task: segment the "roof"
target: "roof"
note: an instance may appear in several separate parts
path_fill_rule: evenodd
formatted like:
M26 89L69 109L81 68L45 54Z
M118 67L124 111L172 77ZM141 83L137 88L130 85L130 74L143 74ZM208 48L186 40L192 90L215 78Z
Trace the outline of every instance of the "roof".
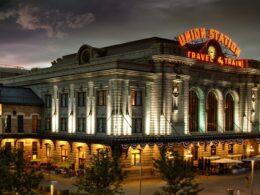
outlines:
M43 105L43 101L29 88L16 87L12 87L0 86L0 103L4 104L27 105L34 105L39 106Z

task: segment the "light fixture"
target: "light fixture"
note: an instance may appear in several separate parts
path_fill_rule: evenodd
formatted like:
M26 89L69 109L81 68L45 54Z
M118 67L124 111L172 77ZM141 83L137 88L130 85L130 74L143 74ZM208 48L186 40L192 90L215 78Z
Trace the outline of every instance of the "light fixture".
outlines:
M254 102L257 98L257 88L258 87L254 86L251 91L251 100Z
M254 149L252 145L250 145L249 152L254 152Z
M187 158L192 158L194 156L192 155L190 150L189 149L185 156Z
M179 95L179 84L178 83L174 83L173 90L173 91L172 93L174 97L178 97Z

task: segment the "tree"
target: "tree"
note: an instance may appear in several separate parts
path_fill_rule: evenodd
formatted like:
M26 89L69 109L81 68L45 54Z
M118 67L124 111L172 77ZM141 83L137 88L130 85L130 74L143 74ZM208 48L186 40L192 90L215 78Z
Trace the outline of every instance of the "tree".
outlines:
M75 184L74 184L78 189L79 193L89 195L105 195L122 194L123 192L122 193L121 183L123 179L121 169L119 165L119 161L117 157L109 157L109 154L108 149L104 149L106 150L99 150L98 154L97 155L93 155L91 161L90 166L85 169L85 173L83 176L79 177Z
M184 158L179 155L178 152L173 150L167 151L166 147L163 147L160 151L160 158L155 160L154 161L154 167L159 171L162 178L164 180L167 182L167 185L163 187L161 192L158 192L158 194L167 195L186 194L196 194L203 189L199 188L199 184L195 181L196 174L193 169L190 162L185 161Z
M5 192L12 192L16 194L23 195L30 195L35 194L34 189L38 187L39 184L43 178L43 176L41 173L37 173L36 170L32 169L28 169L25 164L25 161L23 157L23 152L18 150L17 151L13 151L1 149L0 152L0 194L3 194Z

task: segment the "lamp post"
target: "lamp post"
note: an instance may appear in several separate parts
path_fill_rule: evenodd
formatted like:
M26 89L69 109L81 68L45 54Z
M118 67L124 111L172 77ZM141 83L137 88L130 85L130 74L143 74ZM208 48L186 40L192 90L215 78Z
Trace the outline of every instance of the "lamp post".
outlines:
M250 190L250 194L253 195L253 187L254 173L254 169L255 159L254 161L253 156L250 161L251 161L251 175ZM251 158L253 151L254 153L254 149L252 145L251 145L249 149L250 155Z
M50 190L50 195L54 195L54 185L58 182L56 181L51 181Z

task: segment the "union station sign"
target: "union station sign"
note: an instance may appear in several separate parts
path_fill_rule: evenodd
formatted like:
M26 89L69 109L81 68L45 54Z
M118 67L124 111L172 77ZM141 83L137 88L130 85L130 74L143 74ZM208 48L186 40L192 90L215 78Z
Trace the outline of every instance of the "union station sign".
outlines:
M235 57L239 57L241 52L240 48L237 45L233 40L226 35L214 29L199 28L195 28L185 32L178 37L179 45L188 47L187 57L201 61L211 63L217 63L217 64L230 66L242 68L247 68L247 60L243 59L237 59L226 57L221 48L224 47L232 53ZM206 43L202 48L190 50L190 45L196 41L201 41Z

